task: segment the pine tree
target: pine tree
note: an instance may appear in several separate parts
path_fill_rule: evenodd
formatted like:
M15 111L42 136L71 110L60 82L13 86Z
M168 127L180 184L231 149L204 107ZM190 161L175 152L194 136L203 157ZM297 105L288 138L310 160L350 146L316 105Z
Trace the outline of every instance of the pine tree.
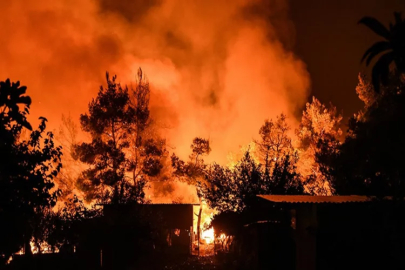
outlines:
M322 104L314 96L312 102L306 104L306 108L303 113L300 125L296 132L298 138L299 160L298 165L297 163L298 170L305 182L306 191L313 194L322 195L330 195L334 192L329 184L330 180L322 173L320 165L317 161L316 156L322 151L334 151L340 143L340 138L342 134L341 125L342 116L337 113L336 108L331 105L329 108Z

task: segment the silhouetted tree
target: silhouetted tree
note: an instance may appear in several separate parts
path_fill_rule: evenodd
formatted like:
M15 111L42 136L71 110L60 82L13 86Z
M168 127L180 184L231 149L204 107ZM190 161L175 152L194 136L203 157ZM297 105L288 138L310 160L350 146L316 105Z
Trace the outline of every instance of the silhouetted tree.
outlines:
M183 181L189 184L193 185L197 185L198 181L203 181L204 174L207 167L202 157L209 154L211 150L209 140L198 137L195 137L190 147L192 152L189 156L189 161L185 162L173 153L171 157L172 164L173 170L173 175Z
M205 176L205 181L199 183L200 192L210 207L221 213L227 211L242 212L246 206L256 199L256 195L271 194L303 194L303 189L298 175L295 171L295 167L290 162L289 156L283 157L282 162L278 162L270 174L266 173L262 165L257 163L253 158L249 150L244 156L232 169L216 164L211 165L206 171Z
M374 32L385 39L385 41L380 41L372 45L365 53L362 58L362 61L366 60L366 64L369 65L372 59L378 55L384 53L377 61L373 67L372 72L372 83L376 92L378 93L380 88L380 83L387 86L390 72L390 64L395 63L396 70L401 74L405 74L405 20L403 20L400 13L394 13L395 20L394 24L390 23L388 30L384 25L374 18L370 17L364 17L358 22L367 26Z
M128 160L125 153L130 145L128 134L135 117L135 110L131 105L127 88L122 88L120 84L116 82L116 75L110 79L108 72L106 75L107 83L107 89L101 86L96 98L89 103L89 113L81 115L80 120L83 131L90 133L92 139L90 143L81 143L75 147L75 157L88 164L91 167L84 171L79 179L79 181L90 196L104 202L120 203L127 195L128 190L125 180ZM139 194L130 194L137 200L143 200L143 193Z
M275 167L270 175L265 174L266 182L268 186L267 189L268 190L267 194L276 194L295 195L304 193L304 188L303 184L301 180L301 175L297 172L296 161L291 159L296 159L296 157L288 155L279 160L275 165Z
M150 124L149 113L149 85L143 78L143 71L139 68L137 86L135 90L122 87L116 80L116 76L110 78L107 72L107 88L101 87L97 97L89 105L89 114L81 115L81 123L82 129L90 134L92 138L91 143L85 143L75 146L74 156L91 167L84 171L78 183L87 195L87 200L96 199L104 202L123 203L131 201L144 202L144 189L149 177L153 177L159 174L162 169L162 160L166 154L165 141L159 138L153 131L148 129Z
M244 156L232 169L215 164L209 167L206 172L206 181L201 183L200 191L204 199L211 208L215 209L217 213L213 218L211 225L215 227L216 234L225 233L227 236L226 240L230 241L229 235L239 237L244 225L259 220L264 217L257 207L257 195L278 194L303 194L303 187L298 175L295 171L294 165L290 163L290 159L288 155L276 162L273 169L270 173L265 170L261 164L256 162L248 150ZM276 213L280 209L271 209Z
M380 92L369 96L372 87L365 77L361 78L356 90L360 97L365 103L362 110L349 119L348 131L344 142L334 151L321 151L317 158L320 164L327 164L320 169L331 179L331 183L337 194L348 195L356 194L360 195L375 196L380 199L388 197L394 198L364 208L366 213L364 217L368 221L361 228L358 223L347 226L345 235L351 235L355 226L359 226L359 233L353 234L354 239L359 239L363 242L371 240L366 247L367 252L361 252L359 256L364 256L366 263L374 266L378 264L394 269L404 265L403 257L404 219L402 213L404 205L403 201L405 193L405 170L403 165L405 161L404 153L405 149L405 130L403 126L405 119L405 83L393 73L387 85L381 87ZM370 254L375 254L375 259L370 260ZM342 226L337 226L340 231Z
M172 174L177 178L189 184L197 187L197 195L199 199L200 203L200 208L199 213L197 219L197 241L199 242L202 210L203 207L201 190L200 188L203 184L205 180L204 176L206 172L207 166L204 162L202 157L209 154L211 150L209 140L198 137L195 137L190 147L192 151L189 157L189 161L185 162L178 157L173 153L171 157L172 166L173 170Z
M47 243L51 249L56 250L56 249L68 251L72 253L74 252L74 246L78 246L80 243L80 237L87 233L84 229L84 223L89 220L101 216L101 210L94 205L91 207L86 207L83 202L75 195L66 199L62 207L55 211L50 212L47 216L46 222L37 228L43 231L42 236L42 241ZM99 227L102 227L101 223Z
M44 209L54 206L59 191L51 192L54 177L58 174L61 167L60 159L62 154L61 147L54 146L53 135L50 131L44 134L46 127L46 119L41 116L39 128L31 132L26 139L23 135L24 129L33 130L26 118L31 101L29 97L24 95L26 91L26 86L20 86L20 82L12 83L8 79L4 82L0 82L0 151L2 158L0 165L0 259L7 260L10 255L21 249L24 244L26 252L30 253L29 243L33 235L33 231L37 224L38 217Z
M266 193L266 187L264 182L264 178L261 165L256 163L253 159L249 151L247 151L244 156L233 169L227 168L215 163L206 171L206 181L201 183L200 184L200 189L204 199L206 200L209 206L219 212L232 211L237 212L241 212L244 208L249 200L253 198L257 195Z
M294 150L292 146L291 139L287 133L290 129L286 121L286 116L282 114L278 116L276 121L271 120L266 120L262 127L260 128L259 132L260 136L260 140L255 140L256 145L258 146L257 153L259 154L260 160L262 164L265 169L266 173L270 174L277 165L281 159L285 158L288 154L288 156L294 155Z
M167 157L166 142L159 136L149 110L150 90L149 83L146 79L144 74L141 68L138 68L137 86L129 92L131 106L135 109L135 115L134 120L129 131L130 143L130 151L128 169L132 174L134 185L138 183L147 180L150 180L146 178L156 178L162 173L163 167Z
M219 214L217 214L213 216L213 220L211 224L215 229L215 232L217 236L218 236L223 233L229 236L237 235L244 224L244 220L242 216L239 214L235 212L231 211L226 211Z
M329 154L320 156L320 161L329 164L329 168L324 171L329 174L333 180L333 184L338 194L357 194L381 196L387 196L404 197L405 184L403 180L405 176L404 161L405 142L403 139L405 132L403 125L405 118L405 84L396 76L392 76L389 85L383 88L380 94L376 96L375 102L366 103L364 109L349 120L349 129L344 143L336 151Z

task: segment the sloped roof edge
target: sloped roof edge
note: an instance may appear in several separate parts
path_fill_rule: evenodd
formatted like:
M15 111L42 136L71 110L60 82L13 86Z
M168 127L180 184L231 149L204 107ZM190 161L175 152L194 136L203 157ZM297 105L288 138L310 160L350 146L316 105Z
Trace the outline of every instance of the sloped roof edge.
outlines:
M332 196L322 196L300 195L256 195L259 197L268 201L279 203L348 203L369 202L373 200L372 197L356 195Z

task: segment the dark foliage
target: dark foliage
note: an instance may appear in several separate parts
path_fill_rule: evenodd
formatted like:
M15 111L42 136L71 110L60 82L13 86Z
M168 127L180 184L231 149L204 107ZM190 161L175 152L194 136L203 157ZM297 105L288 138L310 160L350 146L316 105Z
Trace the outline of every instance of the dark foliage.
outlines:
M129 92L131 106L135 109L135 116L132 120L133 122L129 131L130 147L127 170L132 173L134 185L137 185L137 181L150 180L154 180L157 178L163 177L164 173L163 171L164 165L167 161L166 141L160 137L156 130L157 126L154 122L150 115L149 107L150 93L149 83L146 79L140 67L139 69L137 83L136 87Z
M233 236L238 235L245 224L245 218L239 213L238 213L231 211L226 211L219 214L214 215L211 225L215 228L215 232L217 237L223 233L228 236Z
M29 247L29 243L38 224L38 217L44 211L55 205L58 191L52 193L50 189L54 188L53 179L58 173L61 167L60 159L62 154L61 147L54 146L53 135L50 131L45 134L46 119L41 116L39 128L31 132L24 138L24 129L32 130L31 125L27 122L26 117L29 112L29 107L31 100L28 96L24 96L26 88L18 83L10 83L10 79L0 83L0 151L2 159L0 167L0 259L7 259L11 254L20 250L24 244ZM21 111L19 105L23 107Z
M396 71L400 74L405 73L405 20L402 18L400 13L394 13L395 21L394 25L391 22L388 29L376 19L371 17L364 17L358 22L365 25L378 35L384 38L386 41L380 41L371 46L365 53L362 58L362 61L366 61L366 65L369 65L372 59L374 59L378 55L384 53L377 61L374 65L372 71L372 83L376 92L378 93L380 89L380 84L386 86L389 82L390 67L391 63L395 63Z
M287 124L285 114L280 114L282 115L278 116L276 121L271 120L265 120L265 122L259 130L260 140L256 140L255 142L258 147L257 153L258 152L261 163L265 169L266 173L271 173L273 169L277 166L278 161L288 155L294 155L294 150L292 146L291 139L287 134L290 128Z
M108 72L106 76L107 82L107 88L101 87L96 98L89 103L89 113L81 115L80 121L83 130L91 134L92 140L90 143L82 143L75 146L74 153L75 158L79 158L83 162L89 164L90 168L84 171L79 179L79 185L87 193L87 200L96 199L102 202L111 202L118 203L128 199L135 200L143 200L144 195L142 190L145 183L142 181L138 182L139 185L129 185L125 178L125 174L129 163L126 153L130 146L130 141L129 134L136 115L136 111L131 104L129 94L127 88L123 88L116 81L116 75L110 79Z
M209 154L211 150L209 140L199 137L195 137L190 147L192 151L189 157L188 163L182 160L173 153L171 157L171 161L173 170L173 175L181 180L190 184L195 185L200 181L202 181L206 171L207 167L202 157Z
M214 164L207 169L205 176L205 181L199 183L199 188L202 195L210 207L220 212L232 211L237 212L241 212L250 202L255 200L257 195L266 194L303 194L303 188L293 164L291 164L289 156L284 157L277 162L272 172L268 173L264 171L261 164L257 164L252 157L248 150L244 156L233 169Z
M404 197L405 184L403 180L405 176L404 164L405 160L403 154L405 150L405 143L404 139L405 130L403 124L405 120L405 84L400 79L393 76L388 86L383 88L381 93L376 98L373 103L365 107L364 111L350 119L348 134L344 143L335 151L331 153L325 151L318 158L319 162L330 166L329 169L324 168L324 172L329 175L335 180L333 184L338 194L359 194L381 196L391 196Z
M75 156L85 163L89 164L90 168L84 171L82 177L79 181L82 185L87 187L87 194L91 194L91 198L96 198L102 201L111 200L117 202L124 196L126 161L124 150L129 147L128 131L135 115L135 111L130 104L129 96L127 88L122 88L116 81L116 75L110 79L108 72L106 76L107 82L107 88L100 87L100 89L96 99L89 103L89 114L83 114L80 118L82 129L91 134L93 140L89 143L83 143L75 147ZM91 183L86 183L87 178Z
M116 76L110 78L107 72L107 88L101 87L96 98L89 103L89 113L81 115L81 125L83 130L91 135L91 142L78 144L74 148L74 156L91 167L84 171L78 181L79 188L85 192L87 201L94 199L104 203L144 202L144 188L150 177L156 177L161 173L166 155L165 141L157 136L154 132L148 129L151 124L149 116L149 85L143 78L143 71L139 68L137 88L130 90L116 82Z

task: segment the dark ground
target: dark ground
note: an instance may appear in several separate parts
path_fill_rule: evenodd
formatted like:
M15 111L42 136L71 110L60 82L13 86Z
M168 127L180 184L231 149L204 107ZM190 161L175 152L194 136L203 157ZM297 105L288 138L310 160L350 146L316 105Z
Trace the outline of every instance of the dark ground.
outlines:
M163 254L154 254L156 255L143 256L129 266L125 267L121 265L119 266L115 266L111 269L127 270L208 270L239 270L235 262L222 256L212 256L200 257L187 255ZM56 255L41 256L41 258L34 256L32 260L26 260L21 257L3 269L10 270L30 269L33 270L39 269L44 270L58 269L62 270L73 269L79 270L84 269L93 269L97 270L106 269L110 269L103 265L102 269L99 265L86 266L86 262L82 262L75 257L67 258L63 258Z
M185 257L181 256L172 256L174 257L160 258L155 258L155 260L146 259L130 269L148 269L159 270L163 269L172 270L201 270L199 269L210 270L214 269L217 270L237 270L236 265L231 260L219 259L218 257L210 256L205 257L189 256Z

